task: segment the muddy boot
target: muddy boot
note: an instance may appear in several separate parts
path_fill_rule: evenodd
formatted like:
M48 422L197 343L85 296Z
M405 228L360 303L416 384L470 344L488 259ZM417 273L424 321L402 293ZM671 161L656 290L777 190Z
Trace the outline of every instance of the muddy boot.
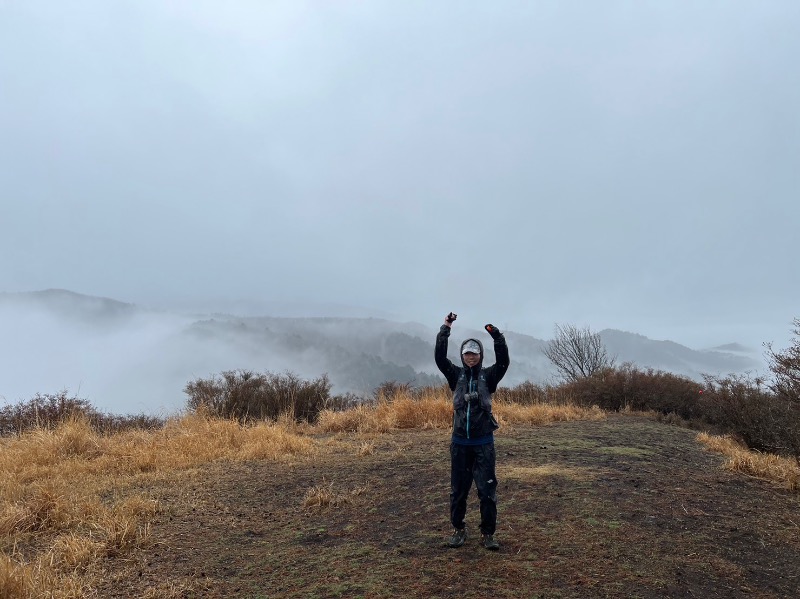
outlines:
M482 535L481 543L483 547L489 550L495 551L499 550L500 546L499 542L494 539L493 535Z
M466 528L462 529L455 529L453 534L448 540L448 546L452 548L460 547L465 543L467 535L466 532Z

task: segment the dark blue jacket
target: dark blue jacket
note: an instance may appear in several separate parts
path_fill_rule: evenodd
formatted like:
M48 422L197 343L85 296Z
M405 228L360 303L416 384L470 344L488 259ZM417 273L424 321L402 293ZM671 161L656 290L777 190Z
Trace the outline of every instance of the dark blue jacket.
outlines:
M503 335L499 334L494 341L496 364L483 368L484 351L482 342L476 339L467 339L460 345L459 356L466 342L471 340L477 342L480 348L480 362L470 369L462 360L462 366L456 366L447 357L450 327L442 325L436 338L435 351L435 360L438 368L446 378L453 395L454 418L453 423L453 441L462 444L478 444L491 442L493 438L492 433L499 427L491 411L491 396L496 390L498 384L508 369L510 362L507 344ZM477 391L478 397L470 401L465 400L465 396L472 391Z

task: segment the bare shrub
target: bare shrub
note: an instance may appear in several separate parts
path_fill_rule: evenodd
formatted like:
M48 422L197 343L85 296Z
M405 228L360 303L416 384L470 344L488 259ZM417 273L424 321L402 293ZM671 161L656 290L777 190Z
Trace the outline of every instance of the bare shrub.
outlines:
M412 392L412 388L411 383L401 383L397 381L385 381L373 390L373 401L393 401L399 397L408 397Z
M163 427L166 421L164 418L158 416L143 414L128 414L124 415L110 414L103 413L91 418L90 421L94 429L101 433L106 434L117 433L130 430L155 430Z
M315 422L320 412L330 401L331 385L326 374L309 382L292 373L277 374L268 372L258 374L248 370L232 370L204 379L198 379L185 385L184 391L189 397L187 404L192 411L204 410L212 416L236 419L242 423L253 420L277 420L281 415L288 414L298 422Z
M158 417L141 414L137 415L119 415L103 413L97 410L88 400L69 395L67 389L54 394L37 394L29 400L6 406L0 409L0 436L17 435L36 429L53 429L70 420L81 419L89 423L94 430L108 434L133 429L155 429L163 426L164 420Z
M686 420L702 418L702 409L698 402L702 385L686 377L652 369L642 370L626 362L621 367L604 369L591 376L561 385L561 391L581 405L587 406L596 405L605 410L614 411L628 410L645 411L654 411L664 415L674 413Z
M593 333L588 327L580 328L573 325L555 325L555 336L542 351L565 381L574 381L591 376L599 371L613 366L614 359L609 357L605 346L598 333Z
M540 386L530 381L526 381L512 388L498 388L494 396L494 400L509 403L514 403L522 405L528 405L548 402L548 388Z
M61 423L77 417L90 418L99 418L99 413L87 400L68 396L66 389L56 394L37 394L30 400L3 407L0 411L0 435L18 434L38 428L53 429Z
M324 403L323 410L339 411L344 411L355 407L365 402L363 397L348 391L347 393L335 395L328 398Z
M786 399L783 395L773 393L763 380L742 375L730 375L725 378L706 376L706 387L703 392L704 415L707 421L722 430L733 435L752 449L800 458L800 404Z
M784 399L800 404L800 319L795 318L793 322L793 342L791 347L779 352L774 351L771 344L767 344L767 357L769 361L770 369L774 375L775 379L771 386L774 393Z

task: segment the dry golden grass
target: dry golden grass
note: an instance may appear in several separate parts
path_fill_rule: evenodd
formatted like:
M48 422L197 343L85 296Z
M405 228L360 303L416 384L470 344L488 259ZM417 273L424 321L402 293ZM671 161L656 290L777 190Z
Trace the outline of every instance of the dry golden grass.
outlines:
M362 405L350 410L341 412L323 411L320 415L318 427L325 432L385 432L395 429L421 428L446 429L452 425L452 398L449 392L441 388L436 388L429 391L419 398L414 398L408 393L400 393L390 401L381 398L375 405ZM553 422L576 420L599 420L607 418L605 413L597 407L587 408L563 404L541 404L523 405L499 401L494 404L493 410L500 423L541 425Z
M543 403L539 404L525 405L501 402L497 402L493 407L493 411L501 424L505 423L512 424L526 424L539 426L555 422L582 420L603 420L607 418L606 413L596 406L588 408L572 405Z
M244 427L235 422L192 415L170 421L161 431L132 431L106 436L95 433L85 420L67 421L54 430L36 430L18 437L0 440L0 548L12 548L0 553L0 597L11 599L41 597L90 597L92 577L103 559L120 555L145 542L149 534L149 522L158 510L158 501L129 490L133 482L142 477L160 477L218 460L240 461L259 459L278 460L293 456L311 454L315 448L313 440L298 434L297 427L284 419L279 423ZM20 541L32 541L25 553L14 550Z
M306 491L303 503L304 507L309 508L336 507L342 505L351 503L355 497L359 496L366 492L367 487L358 487L348 492L341 492L334 490L333 483L329 483L312 487Z
M50 597L57 599L92 596L92 580L101 572L102 561L125 553L149 540L149 523L160 508L157 500L132 490L148 480L156 480L215 461L278 460L312 455L320 445L305 433L350 432L377 434L392 430L417 428L448 429L452 422L451 395L443 389L434 389L419 397L404 393L370 406L360 406L344 412L322 412L317 426L297 425L288 416L275 423L250 426L197 414L171 420L163 429L155 431L128 431L111 435L99 435L83 420L69 420L54 430L36 430L14 438L0 439L0 597L11 599ZM501 422L537 424L563 420L602 418L602 412L565 406L538 405L522 406L497 402L496 411ZM366 490L335 491L331 484L309 489L303 504L307 507L335 506L352 501ZM364 457L376 451L374 442L365 440L358 451Z
M396 429L429 428L440 429L449 427L452 422L451 399L443 394L431 394L415 400L410 394L402 394L389 401L382 399L374 405L360 405L347 411L337 412L326 410L321 413L317 425L320 430L327 432L386 432Z
M374 442L370 441L364 441L359 448L358 455L362 457L374 454L375 446Z
M32 562L26 562L16 559L14 555L10 556L0 553L0 596L4 599L15 599L19 598L30 599L46 598L51 599L83 599L96 596L91 587L86 581L86 577L76 572L61 572L48 562L49 555L41 556Z
M697 434L697 439L711 450L724 455L728 458L724 468L734 471L743 473L779 483L788 489L794 491L800 490L800 468L795 460L778 456L773 454L767 454L751 451L727 436L715 436L704 433Z

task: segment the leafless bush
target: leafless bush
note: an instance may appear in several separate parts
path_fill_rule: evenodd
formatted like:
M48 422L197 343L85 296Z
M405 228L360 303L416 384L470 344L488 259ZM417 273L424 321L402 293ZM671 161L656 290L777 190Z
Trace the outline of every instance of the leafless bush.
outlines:
M734 435L752 449L800 458L800 404L774 392L762 379L745 376L730 375L724 378L707 376L703 397L704 415L710 423L725 431Z
M780 397L800 405L800 319L795 318L793 322L793 342L791 347L779 352L774 351L771 344L767 344L767 356L771 370L775 377L774 381L771 385L771 389Z
M526 381L512 388L498 388L494 396L495 400L508 403L514 403L522 405L532 405L551 401L553 394L548 392L549 388L540 386L530 381Z
M397 396L408 397L412 395L412 384L408 382L402 383L392 380L390 381L385 381L373 390L372 395L374 401L393 401Z
M686 377L652 369L642 370L631 364L626 363L616 368L605 368L589 376L562 385L563 391L584 406L597 405L603 409L613 411L628 410L654 411L664 414L675 414L685 419L694 419L703 417L698 402L701 385Z
M555 325L555 336L542 351L555 367L560 375L567 381L574 381L591 376L600 371L613 366L614 360L608 356L606 348L598 334L592 332L588 327L580 328L573 325Z
M351 409L364 403L365 399L361 396L351 392L330 396L324 403L323 409L334 411L343 411Z
M14 435L38 428L51 429L71 418L81 418L87 421L95 431L102 433L111 433L132 429L149 429L160 428L164 422L161 418L142 414L136 415L120 415L104 413L97 410L88 400L69 395L67 389L54 394L37 394L29 400L3 407L0 411L0 435Z
M241 422L267 419L276 420L280 415L288 414L298 421L315 422L320 412L331 401L330 393L331 385L326 374L307 382L291 372L277 374L268 372L256 373L246 370L232 370L204 379L200 379L187 383L183 391L189 396L187 404L191 410L205 409L214 416L237 419Z

